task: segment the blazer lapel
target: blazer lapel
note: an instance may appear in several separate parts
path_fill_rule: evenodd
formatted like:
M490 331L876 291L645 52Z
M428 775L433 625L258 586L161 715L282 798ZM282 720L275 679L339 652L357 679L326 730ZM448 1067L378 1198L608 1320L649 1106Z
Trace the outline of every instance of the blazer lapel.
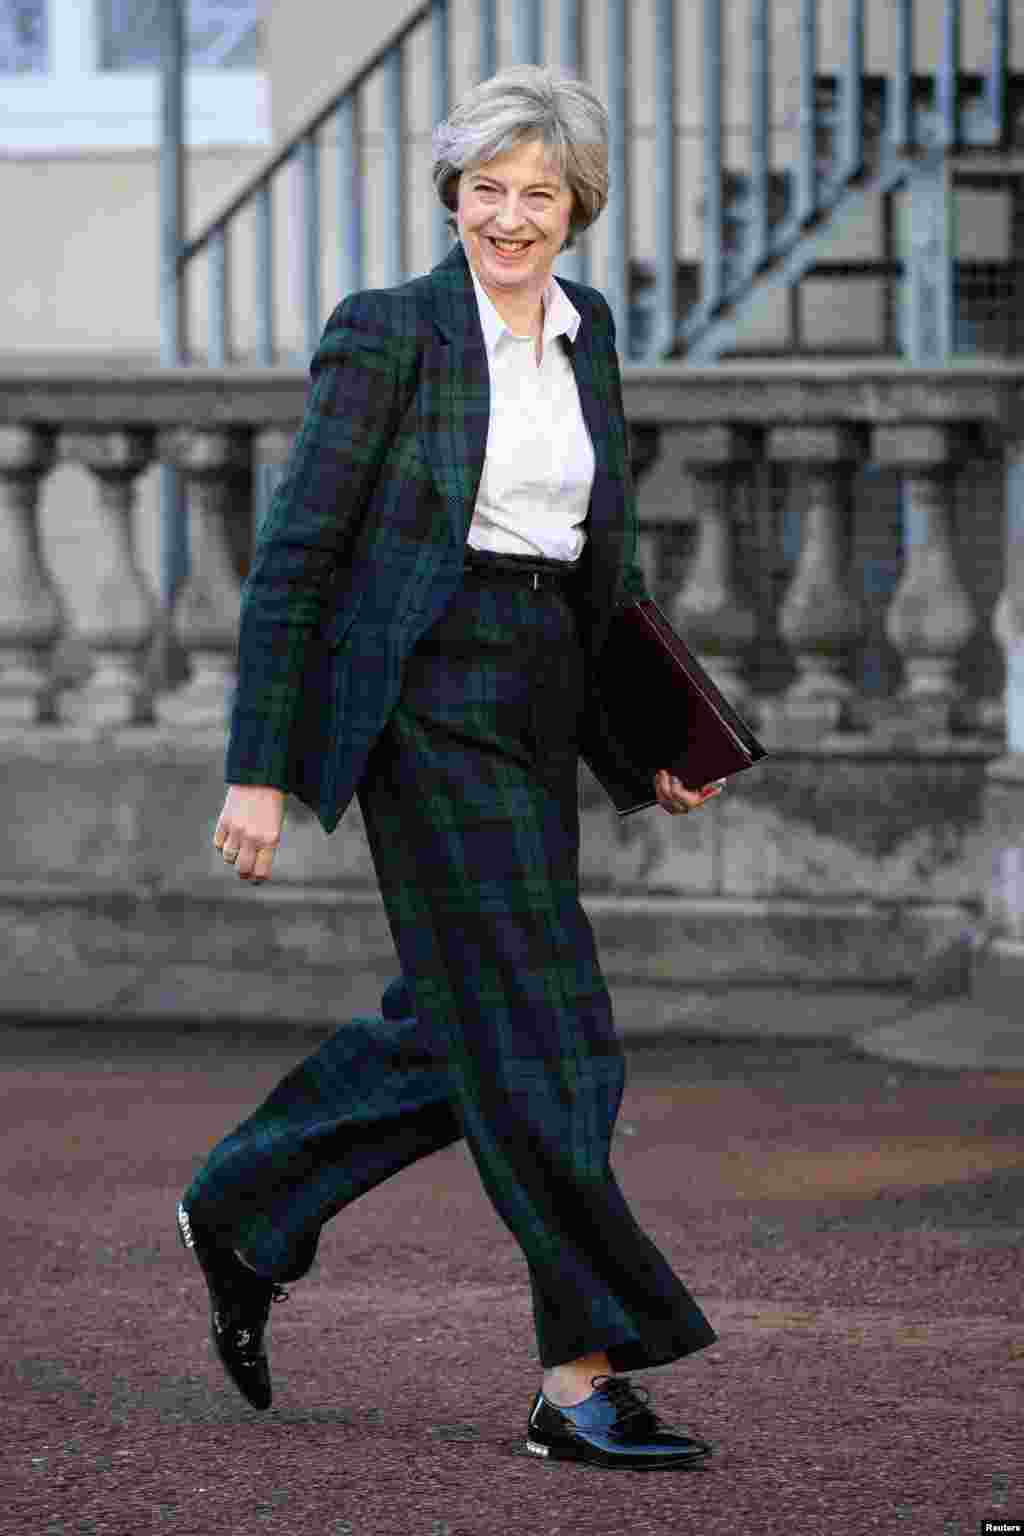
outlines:
M624 530L621 475L617 467L625 450L622 426L610 408L606 385L607 371L595 355L593 327L584 318L573 344L563 337L573 368L582 411L591 439L595 456L595 476L588 510L587 527L588 539L583 553L590 561L589 580L592 621L602 632L592 637L600 648L604 625L610 620L619 580Z
M460 243L430 274L430 291L433 303L433 327L424 358L419 395L419 429L422 446L438 489L449 510L454 540L459 547L465 544L483 471L490 417L490 378L482 328L468 261Z

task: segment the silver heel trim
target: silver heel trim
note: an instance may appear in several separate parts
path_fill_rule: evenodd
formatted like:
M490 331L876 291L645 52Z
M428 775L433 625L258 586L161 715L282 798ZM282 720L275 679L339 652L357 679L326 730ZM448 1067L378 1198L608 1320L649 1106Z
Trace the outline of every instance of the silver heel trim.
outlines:
M177 1208L177 1222L182 1242L186 1248L193 1249L195 1245L195 1241L187 1212L180 1202Z

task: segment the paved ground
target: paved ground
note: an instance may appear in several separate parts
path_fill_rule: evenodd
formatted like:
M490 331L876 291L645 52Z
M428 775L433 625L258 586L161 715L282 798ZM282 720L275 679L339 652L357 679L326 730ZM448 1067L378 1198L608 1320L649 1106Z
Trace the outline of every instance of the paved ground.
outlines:
M721 1334L715 1347L665 1369L635 1374L666 1420L710 1438L717 1454L702 1471L641 1474L536 1462L523 1449L524 1418L538 1378L524 1262L484 1195L463 1145L423 1161L349 1208L327 1229L317 1270L274 1310L270 1340L276 1404L266 1415L249 1410L222 1376L208 1345L205 1291L173 1234L172 1207L195 1162L307 1046L185 1032L126 1036L39 1025L0 1032L3 1271L3 1484L0 1532L31 1536L524 1536L781 1533L975 1533L982 1518L1024 1518L1024 1074L896 1065L860 1054L844 1041L677 1040L631 1054L629 1079L613 1160L636 1213L698 1297Z

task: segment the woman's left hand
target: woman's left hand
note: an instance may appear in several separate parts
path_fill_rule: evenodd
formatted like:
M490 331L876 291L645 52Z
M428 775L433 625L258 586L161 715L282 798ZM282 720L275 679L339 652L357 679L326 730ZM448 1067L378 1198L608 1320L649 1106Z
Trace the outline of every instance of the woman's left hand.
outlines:
M714 781L698 790L692 790L683 785L681 781L667 770L663 769L654 774L654 782L657 799L661 807L672 814L686 813L720 794L724 786L725 780Z

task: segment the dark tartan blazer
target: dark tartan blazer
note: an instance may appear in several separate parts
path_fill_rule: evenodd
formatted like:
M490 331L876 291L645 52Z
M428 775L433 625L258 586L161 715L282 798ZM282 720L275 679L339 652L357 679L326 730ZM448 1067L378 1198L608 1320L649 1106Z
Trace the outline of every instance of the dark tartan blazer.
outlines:
M311 384L305 414L283 476L259 529L242 599L238 671L226 761L227 783L276 786L301 798L331 833L354 794L372 748L399 698L405 659L422 634L438 620L461 584L466 542L484 462L490 414L489 370L471 270L460 242L431 272L392 289L350 294L332 313L310 366ZM613 319L606 301L596 289L559 279L582 318L575 343L557 338L569 353L596 459L581 577L580 633L589 656L597 656L615 606L647 593L636 559L637 523ZM600 729L594 718L583 731Z

